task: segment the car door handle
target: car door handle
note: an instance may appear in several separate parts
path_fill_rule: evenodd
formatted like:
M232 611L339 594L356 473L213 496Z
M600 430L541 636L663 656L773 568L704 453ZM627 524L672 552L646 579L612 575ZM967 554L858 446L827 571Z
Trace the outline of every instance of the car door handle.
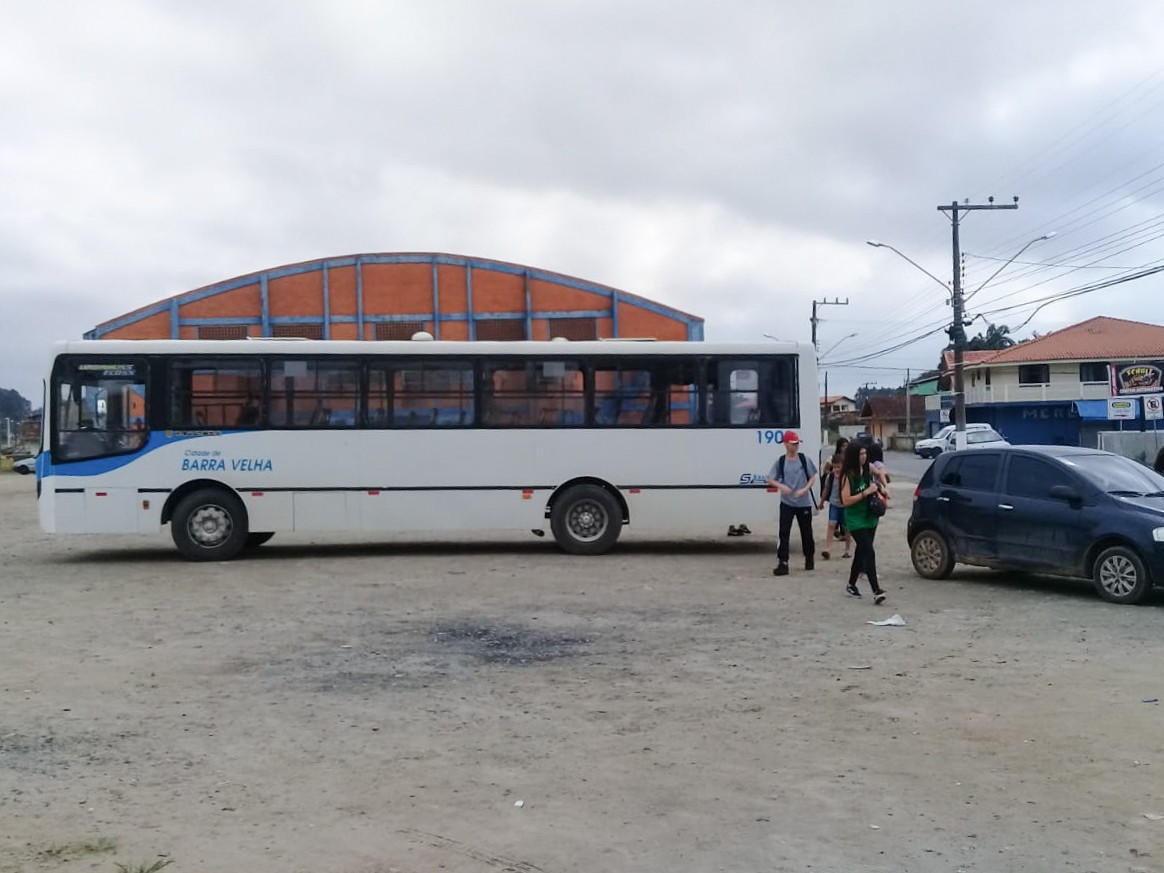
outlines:
M1012 511L1014 507L1010 504L1000 503L997 508L1007 511Z
M950 502L951 498L944 496L940 496L936 498L938 502Z

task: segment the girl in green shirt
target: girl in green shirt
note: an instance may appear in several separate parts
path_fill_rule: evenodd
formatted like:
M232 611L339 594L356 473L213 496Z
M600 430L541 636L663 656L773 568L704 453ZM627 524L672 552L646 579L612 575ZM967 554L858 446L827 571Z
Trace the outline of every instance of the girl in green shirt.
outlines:
M882 604L888 597L880 587L877 573L874 541L878 520L868 509L868 498L879 494L883 500L887 500L884 490L870 469L867 450L863 444L855 442L846 447L842 471L841 492L841 501L844 508L844 525L852 536L855 546L846 593L854 598L862 596L856 585L859 574L864 573L868 577L876 604Z

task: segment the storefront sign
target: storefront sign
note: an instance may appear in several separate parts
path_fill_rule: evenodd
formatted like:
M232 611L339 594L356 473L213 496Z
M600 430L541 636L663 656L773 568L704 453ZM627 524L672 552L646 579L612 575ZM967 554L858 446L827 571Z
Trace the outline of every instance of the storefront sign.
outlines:
M1144 362L1131 364L1109 364L1111 394L1115 396L1161 393L1164 389L1164 365L1159 362Z
M1145 413L1145 419L1150 420L1157 420L1164 419L1164 395L1156 394L1143 397Z
M1107 401L1109 420L1123 420L1136 418L1136 403L1132 400L1117 398L1109 398Z

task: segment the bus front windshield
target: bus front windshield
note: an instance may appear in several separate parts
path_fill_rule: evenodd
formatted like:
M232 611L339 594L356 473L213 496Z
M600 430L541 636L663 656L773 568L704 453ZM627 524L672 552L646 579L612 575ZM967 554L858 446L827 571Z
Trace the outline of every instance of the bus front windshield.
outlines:
M52 394L55 404L52 426L52 443L54 456L62 460L78 460L135 451L145 445L146 407L146 367L138 362L65 358L59 361L54 373Z

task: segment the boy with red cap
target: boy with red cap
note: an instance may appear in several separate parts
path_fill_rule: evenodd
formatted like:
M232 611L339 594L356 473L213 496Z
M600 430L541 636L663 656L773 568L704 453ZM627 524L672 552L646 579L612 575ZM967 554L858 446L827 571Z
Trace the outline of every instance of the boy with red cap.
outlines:
M815 499L811 489L817 475L817 470L812 460L799 453L800 438L795 431L789 430L783 432L785 454L776 461L767 477L767 485L781 494L779 514L779 535L777 549L777 564L772 575L788 575L789 539L793 519L796 519L800 532L806 570L814 570L815 545L812 526Z

